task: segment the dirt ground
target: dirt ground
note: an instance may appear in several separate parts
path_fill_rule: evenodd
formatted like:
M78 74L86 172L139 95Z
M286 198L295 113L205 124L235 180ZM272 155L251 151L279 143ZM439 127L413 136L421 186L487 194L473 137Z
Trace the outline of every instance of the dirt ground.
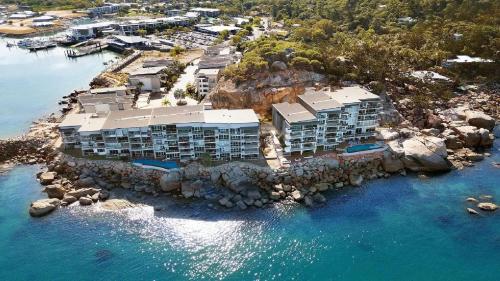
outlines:
M169 52L151 51L145 51L141 57L133 62L122 70L120 71L124 73L128 73L142 67L143 62L146 60L159 59L163 59L172 58ZM176 57L179 61L183 63L187 63L201 57L204 51L200 49L195 49L193 50L189 50L183 53Z
M32 28L32 18L25 19L13 20L7 20L12 22L12 24L7 23L0 25L0 34L13 35L26 35L33 34L39 32L44 32L52 30L61 28L66 20L68 20L84 16L86 15L82 13L74 13L69 10L57 10L53 11L47 11L45 15L51 15L55 16L60 17L60 20L54 20L54 26L46 28Z

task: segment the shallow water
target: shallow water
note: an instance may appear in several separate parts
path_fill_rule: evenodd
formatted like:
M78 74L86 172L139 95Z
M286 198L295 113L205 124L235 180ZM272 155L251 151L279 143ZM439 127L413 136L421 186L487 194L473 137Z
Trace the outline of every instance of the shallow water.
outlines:
M61 209L46 217L39 219L30 218L26 209L30 201L44 196L33 175L37 167L20 167L0 177L0 267L0 280L66 280L74 278L81 280L209 280L219 279L242 280L460 280L483 279L496 280L500 273L500 213L483 213L479 216L470 216L464 209L469 205L463 200L467 197L488 194L500 199L498 180L500 174L498 168L493 167L492 161L500 161L498 141L493 156L472 168L422 180L412 176L373 181L360 188L350 188L340 193L327 193L328 202L325 206L309 209L299 206L278 206L271 209L239 211L209 211L202 202L185 205L177 204L159 212L147 207L118 214L100 211L98 207Z
M11 39L0 39L0 138L12 137L20 134L28 128L32 121L45 115L57 111L57 102L64 96L76 89L85 89L94 76L106 67L102 63L114 58L116 54L109 52L73 59L66 58L64 54L64 48L56 48L43 51L33 52L15 47L8 48L5 42L17 42Z

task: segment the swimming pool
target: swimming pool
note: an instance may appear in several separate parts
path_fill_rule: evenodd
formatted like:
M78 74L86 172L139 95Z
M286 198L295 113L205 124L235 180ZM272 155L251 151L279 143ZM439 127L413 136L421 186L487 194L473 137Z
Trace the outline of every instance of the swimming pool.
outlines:
M145 159L137 159L139 160L135 160L131 163L136 164L138 164L148 166L158 167L166 169L171 169L178 168L178 166L176 162L172 161L165 161L167 162L157 160Z
M382 146L378 144L374 143L369 143L371 144L363 144L351 146L345 149L347 153L352 153L364 151L377 149L382 148Z

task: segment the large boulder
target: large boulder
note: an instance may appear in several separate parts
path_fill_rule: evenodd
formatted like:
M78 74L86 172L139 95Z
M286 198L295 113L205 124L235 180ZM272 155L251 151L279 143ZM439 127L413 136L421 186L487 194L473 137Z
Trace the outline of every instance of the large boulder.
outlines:
M66 193L66 195L75 197L75 198L79 199L88 195L88 196L92 196L97 193L100 192L100 189L92 188L80 188L82 189L72 190Z
M83 177L74 182L74 186L78 188L81 188L93 186L95 183L94 179L91 177Z
M52 183L55 179L57 174L56 172L43 172L45 173L41 173L39 177L41 185L48 185Z
M469 111L465 111L465 113L466 121L471 125L479 128L483 128L488 130L490 131L494 128L495 124L495 120L493 118L486 114L480 111L475 111L467 110Z
M92 198L87 196L83 197L80 197L79 200L80 205L84 206L91 205L93 202Z
M182 195L186 198L189 198L194 196L195 188L194 190L194 185L190 182L182 182L181 191Z
M66 192L66 191L60 184L57 184L53 185L49 185L45 187L45 191L50 199L51 198L63 199L64 195Z
M29 211L30 215L34 217L41 217L46 215L56 209L60 204L60 200L56 198L53 198L49 199L42 199L31 203Z
M477 127L473 126L460 126L456 127L452 127L458 134L460 139L464 142L465 147L476 147L480 145L481 140L481 136Z
M349 176L349 181L351 185L356 186L360 186L362 184L363 180L363 176L358 174L352 173L350 173Z
M402 142L402 147L404 151L404 157L402 158L405 168L417 172L427 172L448 171L452 167L447 159L447 152L444 140L440 138L429 136L423 137L413 137Z
M493 134L490 134L490 131L486 129L482 128L480 128L479 131L480 139L480 143L479 145L483 147L491 147L493 144L495 138Z
M383 155L382 164L382 166L386 172L392 173L400 171L404 169L404 165L400 158L399 158L391 152L389 151L385 151Z
M177 190L181 187L182 176L179 170L170 170L169 172L163 175L160 179L160 186L162 191L168 192L172 191Z

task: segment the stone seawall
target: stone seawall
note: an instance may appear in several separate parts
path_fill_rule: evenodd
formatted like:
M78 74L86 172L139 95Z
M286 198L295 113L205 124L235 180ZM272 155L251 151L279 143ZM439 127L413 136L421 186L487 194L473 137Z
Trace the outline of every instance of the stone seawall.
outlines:
M275 201L287 200L301 202L309 206L327 201L321 193L330 189L340 189L348 185L359 186L364 180L390 176L383 169L379 158L340 162L333 159L317 158L294 164L288 168L276 170L244 162L233 162L212 167L207 167L195 162L181 168L164 171L137 167L127 162L83 159L61 154L47 167L47 172L39 173L38 177L45 188L49 198L62 200L54 206L71 204L79 199L81 205L108 199L110 189L120 188L141 192L155 196L164 193L187 198L202 198L228 208L237 207L243 210L250 206L262 207Z

